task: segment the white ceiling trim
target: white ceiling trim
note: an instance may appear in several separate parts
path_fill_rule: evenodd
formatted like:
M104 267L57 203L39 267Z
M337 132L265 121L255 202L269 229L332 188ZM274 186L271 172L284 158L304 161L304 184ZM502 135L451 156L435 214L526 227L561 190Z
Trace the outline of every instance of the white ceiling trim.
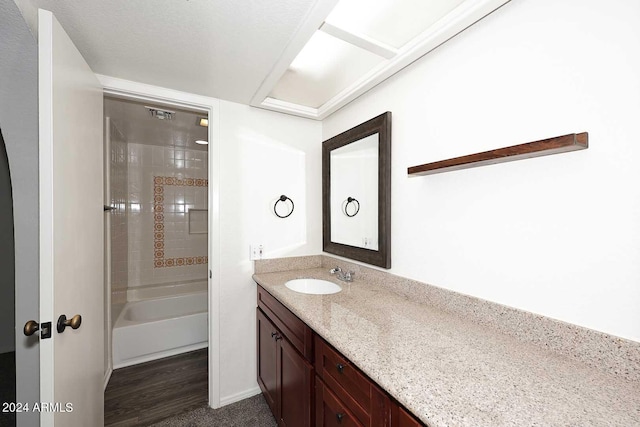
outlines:
M320 30L332 36L373 53L390 60L398 54L398 50L392 47L370 38L364 35L360 35L349 32L343 29L325 22L320 28Z
M271 71L262 83L254 95L251 100L250 105L257 107L268 108L262 105L268 96L285 72L291 63L316 31L322 24L326 18L336 5L339 0L318 0L299 27L296 33L292 38ZM306 117L305 112L309 107L301 107L301 116ZM274 109L274 111L279 111L284 112L284 110Z
M396 55L387 61L382 63L353 84L336 95L317 109L267 97L295 57L315 31L300 31L296 37L296 41L291 43L272 72L265 80L252 100L251 105L271 110L318 120L322 120L388 78L497 9L511 0L467 0L420 35L398 50ZM328 17L329 9L322 19ZM297 50L293 52L293 45Z
M276 99L271 97L267 97L259 106L263 108L269 109L275 111L286 113L303 117L317 119L319 112L318 108L315 108L297 104L290 102Z

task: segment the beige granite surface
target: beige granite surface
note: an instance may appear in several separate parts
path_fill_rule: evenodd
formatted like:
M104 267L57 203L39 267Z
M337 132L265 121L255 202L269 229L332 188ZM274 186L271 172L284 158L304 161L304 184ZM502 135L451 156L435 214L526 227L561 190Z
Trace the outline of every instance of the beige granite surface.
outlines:
M270 272L267 263L260 266L262 272L254 275L256 281L430 427L460 426L477 427L520 426L640 426L640 382L594 367L572 356L549 350L543 345L525 340L443 307L432 304L416 289L404 295L376 276L376 280L368 280L365 268L353 283L340 282L328 273L326 265L334 260L321 260L324 267L305 268L309 265L317 266L317 260L312 257L297 265L299 269L282 271L282 261L275 272ZM343 286L342 292L331 295L307 295L294 292L283 286L287 280L310 277L333 281Z
M323 256L319 255L314 255L310 256L305 256L291 257L257 260L254 264L254 272L257 274L292 270L296 270L322 267Z

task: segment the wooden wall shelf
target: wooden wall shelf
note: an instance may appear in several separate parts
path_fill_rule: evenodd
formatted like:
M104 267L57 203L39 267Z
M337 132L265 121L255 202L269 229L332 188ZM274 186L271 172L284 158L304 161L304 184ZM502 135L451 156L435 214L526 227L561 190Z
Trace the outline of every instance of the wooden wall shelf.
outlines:
M464 156L425 164L407 168L409 176L416 176L427 175L499 163L567 152L585 149L588 149L588 132L571 134L512 146Z

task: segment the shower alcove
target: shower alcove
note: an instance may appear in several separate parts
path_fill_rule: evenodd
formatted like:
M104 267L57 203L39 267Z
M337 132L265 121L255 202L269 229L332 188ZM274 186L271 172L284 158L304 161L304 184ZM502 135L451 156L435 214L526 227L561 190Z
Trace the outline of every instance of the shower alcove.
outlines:
M106 320L107 338L106 371L111 365L115 369L206 347L208 343L207 307L208 223L208 154L206 142L208 137L206 113L106 96L105 101L105 251L105 299L108 303Z

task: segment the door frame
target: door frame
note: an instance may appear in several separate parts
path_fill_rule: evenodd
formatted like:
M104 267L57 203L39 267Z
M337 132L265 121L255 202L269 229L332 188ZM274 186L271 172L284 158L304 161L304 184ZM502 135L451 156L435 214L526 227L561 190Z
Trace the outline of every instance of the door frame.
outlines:
M208 336L209 340L208 355L208 394L209 406L215 409L220 407L220 322L219 314L220 288L220 247L219 214L219 171L220 145L219 100L212 98L141 83L95 74L102 86L104 94L127 99L149 102L156 102L180 108L194 109L207 113L209 118L208 135L208 202L209 218L208 249L208 315L209 327Z
M105 330L105 355L106 369L104 375L104 380L103 389L106 390L109 381L113 372L112 337L112 332L113 328L111 308L111 235L110 231L111 225L111 216L109 212L105 212L103 225L104 243L104 261L103 265L104 271L104 316L105 325L110 325ZM111 172L109 167L111 162L110 153L111 141L110 118L103 115L103 123L104 127L103 134L103 200L104 206L110 206L111 202L110 197L110 180Z

